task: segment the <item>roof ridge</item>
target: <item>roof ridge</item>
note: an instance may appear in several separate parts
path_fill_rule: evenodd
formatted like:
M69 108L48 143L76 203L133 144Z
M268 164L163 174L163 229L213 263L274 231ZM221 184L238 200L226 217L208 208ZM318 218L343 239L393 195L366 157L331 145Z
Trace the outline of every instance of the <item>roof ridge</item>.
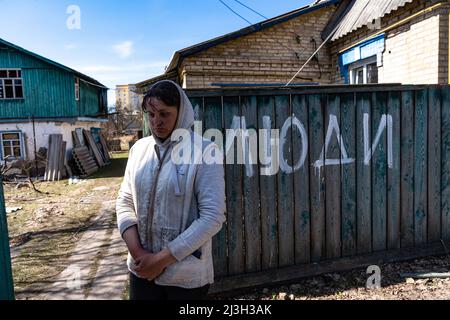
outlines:
M23 48L17 45L7 41L2 38L0 38L0 43L19 51L32 56L35 58L45 62L59 68L69 72L72 73L76 74L78 77L83 78L94 85L101 86L99 87L108 88L95 79L80 72L55 61L42 56L38 54Z

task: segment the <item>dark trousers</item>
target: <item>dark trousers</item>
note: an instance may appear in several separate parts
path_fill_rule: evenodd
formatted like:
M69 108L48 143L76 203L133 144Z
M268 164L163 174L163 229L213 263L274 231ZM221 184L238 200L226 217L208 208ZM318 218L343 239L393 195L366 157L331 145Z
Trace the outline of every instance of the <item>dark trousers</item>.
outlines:
M171 286L161 286L154 283L154 281L149 281L145 279L140 278L131 273L130 274L130 300L202 300L206 299L209 288L209 284L203 287L191 289L187 289L179 287Z

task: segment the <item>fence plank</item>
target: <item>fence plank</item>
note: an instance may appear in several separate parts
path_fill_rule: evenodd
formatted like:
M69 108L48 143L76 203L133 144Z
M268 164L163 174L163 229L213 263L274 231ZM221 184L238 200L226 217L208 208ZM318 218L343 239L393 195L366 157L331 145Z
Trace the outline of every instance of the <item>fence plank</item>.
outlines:
M360 254L368 253L372 251L372 226L371 217L372 213L371 204L371 166L364 164L364 135L365 137L363 120L364 118L364 114L371 115L371 96L367 93L361 93L356 95L357 107L357 120L356 124L357 148L357 223L357 253ZM368 141L372 140L371 131L367 129Z
M301 166L294 173L294 206L295 240L295 264L310 263L310 221L311 217L310 206L309 177L309 166L310 162L308 148L308 127L309 129L307 102L305 95L297 95L292 97L292 113L300 122L303 127L298 127L293 125L292 137L293 159L293 163ZM302 152L307 152L302 165Z
M201 121L203 120L204 106L203 98L199 97L195 97L197 98L190 98L190 101L193 107L194 111L194 117L195 121Z
M442 162L442 176L441 180L442 186L442 190L441 194L442 198L441 219L442 223L441 228L442 237L448 241L450 238L450 164L450 95L450 86L449 86L442 89Z
M310 174L311 214L311 262L317 262L324 258L326 253L325 232L325 187L323 173L323 167L314 165L314 167ZM326 102L326 95L308 95L309 121L310 121L309 132L309 136L311 148L310 153L312 161L315 165L317 161L324 161L324 157L320 158L324 142L324 109Z
M326 255L328 259L338 258L341 254L341 205L340 201L341 197L341 178L340 174L341 166L341 153L340 146L342 142L341 140L340 125L340 99L338 94L329 94L325 114L325 129L326 135L324 149L325 165L324 170L326 189L326 197L325 202L326 208L325 212L326 222Z
M3 189L3 182L0 176L0 300L14 300L14 288L12 271L11 266L10 246L9 242L7 220L5 208L5 205Z
M372 115L371 119L372 127L372 138L369 142L369 146L372 146L372 151L373 155L371 160L372 172L372 232L373 251L381 251L386 249L387 225L387 193L387 133L386 126L383 130L377 145L375 145L379 128L381 124L382 115L386 115L386 102L387 100L385 92L372 93Z
M387 240L388 249L396 249L400 248L400 234L401 236L400 223L401 212L400 199L401 194L400 189L400 175L401 171L400 164L402 151L400 146L401 134L400 104L401 96L401 92L391 92L388 96L388 115L392 117L392 122L388 121L388 134L390 129L392 133L391 140L388 135L388 148L390 147L392 151L391 158L392 156L390 167L388 171L387 217Z
M240 142L240 139L235 139L235 142L230 150L234 150L234 159L230 159L235 164L228 164L230 160L229 153L226 151L226 188L228 220L227 226L228 234L228 251L229 263L228 272L230 275L245 272L244 242L243 217L243 195L242 178L243 170L242 165L237 164L237 158L238 154L236 149L237 143L236 141ZM227 129L232 127L233 120L240 127L240 117L241 113L239 105L239 97L223 97L223 104L224 124Z
M402 93L401 120L401 202L401 247L410 247L414 246L414 111L415 99L413 91L406 91Z
M266 174L260 173L260 200L261 204L262 256L262 270L274 269L278 267L278 239L276 195L276 176L272 174ZM275 129L275 123L274 98L261 96L257 98L258 110L258 129ZM259 141L259 147L267 146L267 150L259 151L269 155L272 153L270 146L270 139L276 139L267 134L268 141ZM260 165L261 170L266 169L266 166ZM278 161L275 166L278 170ZM277 152L276 149L272 151Z
M280 145L279 152L280 170L277 176L278 227L279 237L279 267L292 265L295 263L294 250L294 225L293 190L293 175L286 172L285 165L292 165L292 132L289 117L291 113L290 96L275 96L276 127L280 129ZM283 131L283 126L290 129Z
M350 256L356 254L356 179L356 123L355 94L345 94L341 96L341 128L343 139L343 145L347 153L348 157L355 160L351 163L345 164L342 168L341 189L342 197L341 201L342 219L341 225L342 247L342 256Z
M437 87L432 87L429 89L428 118L428 165L428 220L428 242L439 241L441 238L440 214L441 208L441 92Z
M415 127L414 156L415 160L414 167L414 210L415 232L415 246L426 243L427 239L427 155L427 109L428 99L426 90L416 90L415 119Z
M246 151L249 156L246 159L247 166L250 171L245 170L244 179L244 202L245 222L246 268L246 272L255 272L261 270L261 224L260 213L259 184L258 159L257 147L258 145L258 138L257 133L258 125L256 96L250 97L241 97L242 114L246 120L246 128L248 132L249 141L246 145ZM251 154L252 159L249 158Z
M203 120L203 131L213 128L222 131L222 102L220 98L204 98L205 106L203 106L203 101L201 98L193 101L197 109L196 121ZM227 275L228 271L227 254L227 243L226 239L227 229L227 223L226 221L221 230L214 236L212 244L215 277L221 277Z

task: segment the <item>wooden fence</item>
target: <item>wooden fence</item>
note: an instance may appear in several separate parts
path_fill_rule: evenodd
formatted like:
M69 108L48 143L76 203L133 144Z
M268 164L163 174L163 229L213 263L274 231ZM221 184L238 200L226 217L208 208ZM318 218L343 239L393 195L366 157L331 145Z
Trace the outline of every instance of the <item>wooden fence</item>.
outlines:
M331 272L357 267L364 267L384 261L393 261L444 252L444 241L450 239L450 86L419 86L374 85L368 86L329 86L284 88L205 90L187 90L198 120L202 120L203 132L211 128L218 128L226 138L226 130L231 128L252 129L279 129L279 169L277 174L267 174L267 162L247 165L226 164L227 223L213 240L213 247L216 281L211 291L216 293L235 289L287 281L326 272ZM265 136L257 135L257 139L242 146L257 144L259 151L270 148ZM238 153L235 142L234 152Z
M14 300L14 290L12 273L10 252L8 232L6 216L5 205L3 193L3 182L0 176L0 300Z

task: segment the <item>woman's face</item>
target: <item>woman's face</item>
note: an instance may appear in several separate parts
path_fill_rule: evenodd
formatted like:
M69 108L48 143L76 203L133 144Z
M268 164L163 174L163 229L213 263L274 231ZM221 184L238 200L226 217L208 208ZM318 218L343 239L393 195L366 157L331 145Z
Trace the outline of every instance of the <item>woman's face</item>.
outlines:
M178 114L178 110L176 106L169 106L159 99L155 97L151 97L147 102L147 110L149 117L150 124L153 135L154 134L159 138L163 140L167 139L172 133L175 127L177 120Z

